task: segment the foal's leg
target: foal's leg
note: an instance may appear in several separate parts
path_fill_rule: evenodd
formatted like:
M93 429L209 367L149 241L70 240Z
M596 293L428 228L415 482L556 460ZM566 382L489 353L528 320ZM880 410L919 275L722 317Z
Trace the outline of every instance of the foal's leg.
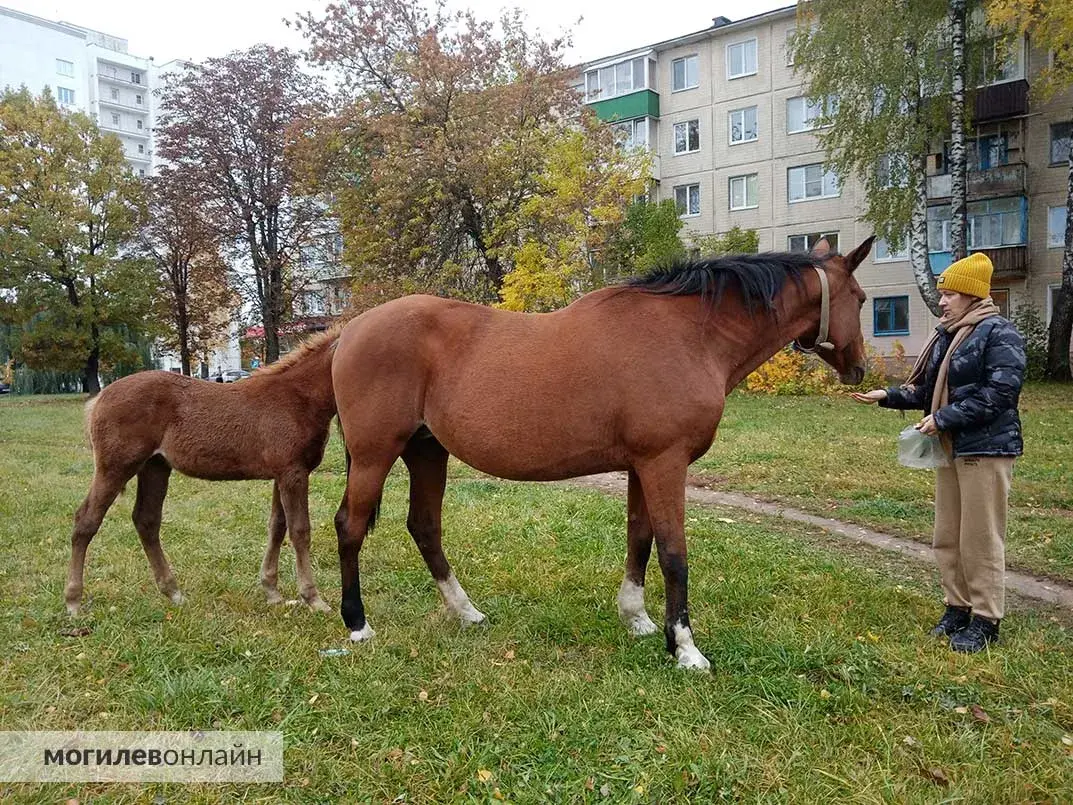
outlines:
M433 436L413 436L401 455L410 473L410 497L407 527L438 587L445 606L465 625L480 623L485 620L485 615L475 608L454 575L442 549L442 502L445 491L448 453Z
M268 541L260 572L260 581L269 605L279 604L283 602L283 598L278 590L278 564L280 551L287 529L287 520L280 497L278 481L273 481L271 510L268 526Z
M644 606L644 588L647 565L649 561L653 538L653 530L648 510L637 474L631 470L628 477L628 522L627 527L628 547L625 574L617 596L619 616L633 636L642 636L655 633L658 628L648 615Z
M300 595L310 608L324 612L331 612L330 608L319 595L313 576L309 559L310 533L310 524L308 510L308 473L303 470L291 472L283 476L278 483L279 492L296 557L296 564Z
M88 495L76 512L72 538L72 552L65 589L65 599L67 610L72 616L78 614L82 597L85 558L89 543L98 531L106 513L131 475L124 472L109 471L98 468L95 472Z
M695 646L689 621L687 598L688 573L684 528L686 459L675 456L665 455L636 468L650 515L666 590L666 610L664 627L668 650L676 655L679 667L707 670L711 664Z
M163 504L167 492L171 468L167 461L161 456L154 456L148 460L138 473L137 495L132 515L132 519L153 572L158 589L175 604L181 604L184 599L177 585L173 571L164 554L159 539Z

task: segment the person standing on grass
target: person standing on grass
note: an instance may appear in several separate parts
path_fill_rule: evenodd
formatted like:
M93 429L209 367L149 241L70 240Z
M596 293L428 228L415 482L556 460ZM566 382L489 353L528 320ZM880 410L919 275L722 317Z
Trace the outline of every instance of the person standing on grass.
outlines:
M924 434L938 435L952 463L936 470L934 548L947 608L931 634L950 638L950 647L959 652L978 652L997 640L1004 611L1005 543L1009 492L1015 458L1024 452L1018 404L1026 362L1023 338L989 297L993 265L986 255L978 253L952 264L937 280L942 314L934 335L925 347L904 386L851 394L856 401L894 409L921 409L925 415L915 427Z

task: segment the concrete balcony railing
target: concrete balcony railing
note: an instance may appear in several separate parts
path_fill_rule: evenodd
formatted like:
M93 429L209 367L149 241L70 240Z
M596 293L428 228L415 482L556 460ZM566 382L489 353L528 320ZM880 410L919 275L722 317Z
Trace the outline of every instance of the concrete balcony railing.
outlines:
M1024 195L1027 189L1026 180L1027 173L1025 163L1013 163L983 170L969 171L967 175L967 195L970 200L974 200L1009 196ZM952 178L950 174L940 174L928 177L927 195L929 199L950 199Z

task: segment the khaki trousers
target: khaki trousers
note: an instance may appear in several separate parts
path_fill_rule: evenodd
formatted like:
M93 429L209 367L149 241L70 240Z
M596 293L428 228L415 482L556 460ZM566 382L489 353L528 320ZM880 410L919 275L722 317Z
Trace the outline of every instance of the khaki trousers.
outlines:
M1011 457L970 457L956 458L951 466L937 469L935 503L934 553L939 566L946 603L951 606L971 607L973 614L992 620L1000 620L1004 613L1004 543L1006 534L1008 499L1015 459Z

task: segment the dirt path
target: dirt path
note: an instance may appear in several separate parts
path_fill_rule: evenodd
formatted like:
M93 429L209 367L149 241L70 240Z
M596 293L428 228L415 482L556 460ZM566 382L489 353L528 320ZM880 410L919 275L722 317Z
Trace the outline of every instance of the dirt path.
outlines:
M686 486L687 503L733 507L764 515L783 518L817 527L851 541L902 554L918 561L935 564L930 546L915 541L878 532L868 528L814 515L779 504L762 501L741 493L719 491L693 486ZM1022 596L1073 610L1073 586L1050 579L1040 578L1017 571L1006 570L1006 589ZM577 478L571 483L625 495L627 486L626 473L615 472Z

